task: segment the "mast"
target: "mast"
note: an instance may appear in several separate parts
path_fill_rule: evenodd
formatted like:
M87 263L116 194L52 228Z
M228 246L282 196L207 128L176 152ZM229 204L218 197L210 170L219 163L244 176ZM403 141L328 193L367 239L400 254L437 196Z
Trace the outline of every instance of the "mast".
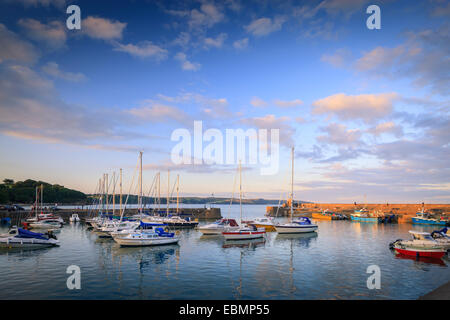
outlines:
M291 216L291 222L293 218L293 207L294 193L293 189L294 181L294 147L292 147L291 154L292 167L291 178L291 206L290 210Z
M239 185L240 201L240 222L242 226L242 182L241 165L241 159L239 162Z
M113 217L115 214L115 191L116 185L115 172L113 172Z
M120 212L122 212L122 168L120 168L120 196L119 200L120 204Z
M139 211L142 216L142 156L143 152L141 150L139 155L140 159L140 163L139 180Z
M168 178L167 193L167 201L166 199L167 205L167 211L166 216L169 216L169 200L170 184L170 170L168 170Z
M35 208L36 219L38 216L38 193L39 187L36 186L36 194L35 203L35 207L34 210Z
M160 176L160 172L158 172L158 215L160 214L161 200L161 185Z
M177 176L177 208L176 210L178 216L179 208L179 173Z
M105 174L105 190L106 194L105 192L106 202L106 211L108 215L109 212L109 191L108 178L108 174Z
M42 183L40 187L41 191L40 193L41 199L41 215L43 212L43 185Z

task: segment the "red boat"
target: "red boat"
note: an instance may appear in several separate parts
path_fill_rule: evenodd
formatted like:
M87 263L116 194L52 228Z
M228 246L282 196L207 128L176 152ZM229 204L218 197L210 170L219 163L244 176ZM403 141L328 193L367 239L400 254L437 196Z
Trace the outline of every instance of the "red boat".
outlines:
M419 257L424 257L440 259L446 254L446 250L444 249L429 249L403 248L395 247L395 251L399 254L410 256Z

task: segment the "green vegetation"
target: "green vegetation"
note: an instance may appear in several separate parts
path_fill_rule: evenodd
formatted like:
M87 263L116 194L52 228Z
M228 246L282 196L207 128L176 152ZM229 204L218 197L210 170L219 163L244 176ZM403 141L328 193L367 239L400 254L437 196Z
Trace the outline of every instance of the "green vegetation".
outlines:
M42 184L44 186L43 201L45 203L72 204L81 203L87 203L87 196L83 193L79 191L68 189L63 186L56 184L53 185L45 182L28 179L29 180L15 182L11 179L4 179L2 184L0 184L0 203L5 204L14 204L18 203L23 204L30 204L34 203L36 194L36 188Z

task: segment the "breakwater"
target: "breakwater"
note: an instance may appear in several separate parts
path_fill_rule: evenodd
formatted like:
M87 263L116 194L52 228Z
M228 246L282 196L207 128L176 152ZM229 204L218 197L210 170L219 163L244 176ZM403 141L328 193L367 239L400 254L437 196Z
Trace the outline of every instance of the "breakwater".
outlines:
M388 203L380 204L350 204L328 203L302 203L299 205L294 207L294 216L311 216L312 213L318 213L327 210L345 215L348 217L356 210L365 208L371 212L381 212L387 215L393 215L397 217L399 223L411 223L411 218L422 209L422 204L392 204ZM450 204L425 204L424 207L425 212L429 212L437 217L446 216L450 216ZM266 206L266 211L269 216L277 216L281 217L290 215L290 207L286 206L277 207L275 206Z

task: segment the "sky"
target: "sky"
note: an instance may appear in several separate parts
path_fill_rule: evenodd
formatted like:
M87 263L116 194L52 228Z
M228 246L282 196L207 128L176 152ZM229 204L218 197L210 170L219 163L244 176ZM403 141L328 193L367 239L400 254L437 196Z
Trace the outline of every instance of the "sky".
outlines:
M449 101L450 85L450 2L437 0L417 1L315 0L307 1L116 1L0 0L0 178L41 180L92 193L104 172L110 175L123 167L125 190L135 192L131 182L136 169L139 151L143 151L144 189L149 189L155 175L161 171L162 189L167 189L167 170L170 170L170 185L180 176L181 194L185 196L230 196L237 188L235 183L237 163L227 164L205 163L176 165L170 156L178 142L170 138L176 129L185 129L193 133L194 121L202 121L203 130L216 129L225 135L227 129L279 129L279 170L270 176L261 174L262 163L243 163L243 191L246 198L285 199L290 188L291 148L295 148L294 199L318 202L348 203L366 201L370 203L450 203ZM81 29L68 30L66 8L76 4L81 10ZM366 8L374 4L380 7L381 29L368 29Z

